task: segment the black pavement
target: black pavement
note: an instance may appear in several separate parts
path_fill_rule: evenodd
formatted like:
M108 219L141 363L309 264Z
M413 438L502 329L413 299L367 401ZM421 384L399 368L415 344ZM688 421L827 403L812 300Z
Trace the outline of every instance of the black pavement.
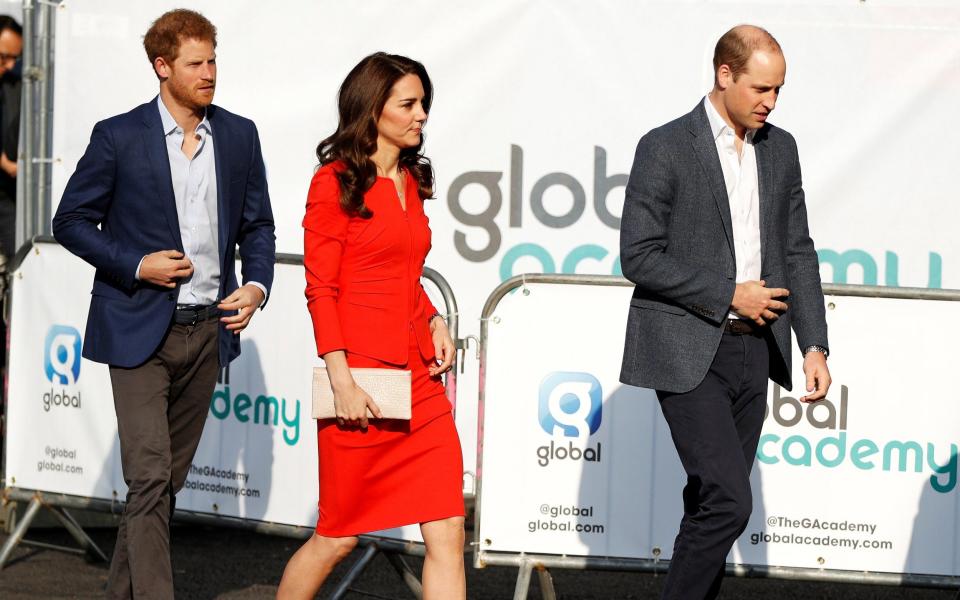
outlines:
M195 525L175 525L172 531L173 563L177 597L181 599L265 599L274 597L285 562L300 544L300 540L265 535L241 530ZM107 564L88 563L82 556L21 545L6 568L0 571L0 598L6 600L88 598L102 598L107 575ZM774 580L727 578L721 598L745 599L932 600L955 600L956 591ZM558 597L563 600L638 599L657 599L664 577L637 573L554 570L553 576ZM347 596L351 600L378 598L403 599L413 598L384 556L377 556ZM468 598L480 600L513 598L517 568L496 567L479 570L472 567L472 556L467 555ZM49 543L72 544L64 529L31 529L27 538ZM88 534L108 553L113 549L115 528L88 528ZM319 597L327 599L333 587L359 555L356 551L333 574ZM541 598L534 575L529 598ZM409 560L418 571L421 560L413 558ZM7 538L0 534L0 544Z

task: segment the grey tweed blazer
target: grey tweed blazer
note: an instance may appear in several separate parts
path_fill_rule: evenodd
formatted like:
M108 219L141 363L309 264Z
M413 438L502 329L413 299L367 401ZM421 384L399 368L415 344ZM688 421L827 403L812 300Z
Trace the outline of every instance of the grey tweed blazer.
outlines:
M703 380L717 351L735 288L736 266L729 204L722 169L706 113L701 101L692 112L645 134L639 141L627 187L621 226L621 263L624 276L636 285L630 305L620 381L627 384L678 393L690 391ZM824 305L817 254L809 234L797 147L793 136L768 123L754 137L758 168L761 245L761 276L769 287L789 288L788 311L770 326L777 351L770 352L770 378L787 389L791 389L791 327L796 333L799 346L828 345Z

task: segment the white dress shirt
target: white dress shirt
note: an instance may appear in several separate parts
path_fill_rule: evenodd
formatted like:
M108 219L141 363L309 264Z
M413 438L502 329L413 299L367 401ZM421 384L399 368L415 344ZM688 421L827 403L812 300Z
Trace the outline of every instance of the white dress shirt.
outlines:
M761 256L758 173L755 148L753 142L755 130L748 130L745 135L741 151L737 153L735 132L722 118L708 97L704 97L704 105L714 139L723 173L729 205L735 252L737 283L761 279ZM730 318L742 318L737 314L731 311Z

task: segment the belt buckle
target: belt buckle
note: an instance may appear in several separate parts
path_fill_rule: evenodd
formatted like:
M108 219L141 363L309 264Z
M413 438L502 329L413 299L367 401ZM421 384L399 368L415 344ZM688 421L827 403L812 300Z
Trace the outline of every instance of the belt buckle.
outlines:
M192 317L189 323L187 324L190 326L196 326L200 319L200 311L198 310L194 310L193 313Z

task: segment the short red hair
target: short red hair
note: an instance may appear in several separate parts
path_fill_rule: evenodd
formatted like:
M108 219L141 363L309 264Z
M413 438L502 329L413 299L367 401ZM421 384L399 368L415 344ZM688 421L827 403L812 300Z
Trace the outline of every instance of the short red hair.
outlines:
M216 48L216 28L208 19L198 12L186 9L175 9L165 13L155 20L144 36L143 44L149 60L152 66L158 57L162 57L166 62L171 63L177 58L181 43L187 39L193 39L210 42Z

